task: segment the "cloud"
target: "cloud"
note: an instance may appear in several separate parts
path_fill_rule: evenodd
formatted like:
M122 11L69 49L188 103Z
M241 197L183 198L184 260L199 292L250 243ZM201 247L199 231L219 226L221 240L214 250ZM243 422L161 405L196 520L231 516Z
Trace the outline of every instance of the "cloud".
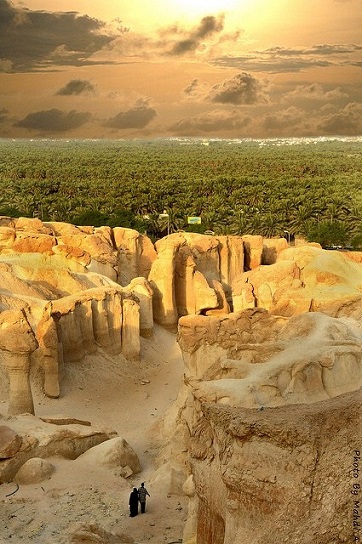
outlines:
M188 96L195 94L198 88L199 84L198 79L196 78L185 88L183 92L187 95L190 95Z
M233 131L247 127L251 122L251 118L236 111L213 110L213 111L203 113L196 116L181 119L168 128L171 132L184 135L192 135L199 134L203 132L210 133L210 132Z
M40 111L28 114L25 118L14 123L14 126L26 128L30 130L37 130L51 132L63 132L80 127L91 119L92 115L88 112L77 112L73 110L67 113L57 109L51 109L44 111Z
M167 53L173 56L180 56L186 53L194 51L201 45L203 40L211 36L216 33L220 33L224 27L224 20L223 16L216 17L214 16L207 16L202 19L197 27L186 33L175 26L170 29L170 33L176 34L183 33L187 34L181 39L176 41L169 52Z
M211 101L224 104L243 105L248 105L265 102L264 103L268 102L268 97L265 92L267 84L266 81L259 80L251 75L246 73L239 73L222 83L213 86L207 98Z
M315 83L308 85L300 85L296 86L294 90L289 92L284 96L284 100L292 100L297 99L314 100L318 101L321 100L326 101L324 100L333 101L348 98L347 94L342 92L339 87L333 89L327 90L320 84Z
M87 80L75 79L70 81L56 93L56 95L67 96L75 95L79 95L84 93L89 94L87 93L95 94L95 86Z
M140 129L145 127L158 115L155 109L149 106L148 101L140 98L133 107L126 111L118 113L114 118L110 118L106 121L105 126L117 129Z
M355 56L359 54L362 46L354 44L325 44L323 45L317 45L307 48L288 48L277 46L263 50L252 51L242 55L236 55L218 56L211 60L212 64L223 67L228 67L273 73L294 73L315 67L343 66L356 64Z
M218 47L219 44L225 43L230 41L234 44L240 32L232 34L223 34L224 23L223 16L216 17L212 16L207 16L202 19L197 26L189 29L176 24L163 28L159 28L156 32L156 36L151 36L135 33L137 32L124 32L107 45L100 51L94 54L92 59L96 61L102 60L104 62L108 61L118 63L122 60L150 59L158 57L167 60L188 55L203 54L207 56L213 47ZM212 40L216 34L218 38Z
M275 112L266 115L263 121L263 128L269 131L279 131L279 130L298 126L303 121L305 117L305 113L301 110L294 107L290 107L289 109Z
M335 135L359 135L362 131L362 105L359 103L350 103L341 111L326 116L319 124L318 128L325 133Z
M42 11L33 11L23 8L16 7L10 2L6 0L0 0L0 59L6 62L7 72L11 64L13 71L33 70L48 66L51 59L59 64L65 64L71 62L78 64L86 64L88 59L94 52L99 50L115 38L102 32L106 28L103 22L85 15L80 15L75 12L63 12L53 13ZM66 53L63 58L58 54L62 51ZM54 51L58 53L54 58Z
M8 119L8 115L9 111L5 108L1 108L3 109L0 109L0 123L4 123Z

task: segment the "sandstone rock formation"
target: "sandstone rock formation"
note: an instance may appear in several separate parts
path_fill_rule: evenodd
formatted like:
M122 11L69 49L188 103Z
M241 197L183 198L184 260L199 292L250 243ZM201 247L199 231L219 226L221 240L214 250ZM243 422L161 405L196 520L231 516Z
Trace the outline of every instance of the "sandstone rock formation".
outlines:
M116 437L91 448L77 458L77 462L82 464L93 465L95 468L104 467L112 469L117 469L117 475L124 477L128 477L141 471L141 466L138 457L134 451L124 438Z
M260 266L253 270L241 274L233 283L233 305L235 311L250 307L260 307L268 310L275 315L290 316L300 313L311 311L322 312L332 316L350 316L359 319L361 315L361 293L362 281L361 264L348 259L343 252L327 251L317 247L308 246L299 248L288 248L280 254L276 263L270 266Z
M144 279L134 280L134 291L123 288L105 276L89 272L78 264L68 267L62 257L33 254L14 255L0 256L0 301L2 305L1 326L3 340L1 344L2 354L1 361L7 372L10 400L8 413L15 414L34 411L29 376L31 364L40 366L44 377L44 391L48 396L56 398L60 395L59 372L62 365L82 360L87 353L94 353L98 348L113 354L122 354L130 359L138 359L140 350L140 326L149 331L153 322L152 305L152 291L141 284ZM141 292L142 304L136 293Z
M14 477L14 481L18 484L24 485L28 484L37 483L50 479L52 475L55 471L54 465L50 462L41 458L33 457L22 465Z
M151 338L154 318L163 326L176 329L179 316L204 313L211 316L230 312L232 282L242 272L244 264L244 243L241 237L214 237L180 233L160 241L154 246L148 238L130 229L102 227L80 227L60 222L44 223L38 219L21 218L15 219L3 217L0 224L0 302L2 311L21 311L28 322L35 345L20 357L16 349L4 351L2 370L7 369L5 377L10 383L10 396L9 413L34 412L29 375L31 365L38 365L43 374L45 394L55 399L60 395L59 374L62 367L70 362L82 360L87 354L103 349L114 355L121 353L128 358L137 360L140 352L140 334ZM22 375L22 393L14 397L15 369L11 370L10 358L16 359L19 386Z
M138 456L112 431L92 429L89 423L64 419L39 421L33 415L32 379L41 377L43 392L55 401L61 394L61 376L64 369L100 351L117 363L121 357L135 365L141 356L141 335L152 339L153 321L177 332L184 359L184 382L177 400L165 417L160 432L164 445L159 455L160 467L154 476L154 484L166 485L170 493L189 496L189 512L184 534L185 544L219 544L250 543L334 544L353 541L353 525L349 522L351 479L346 478L362 432L358 412L361 406L362 366L362 260L359 255L321 250L318 244L290 247L285 239L266 240L259 236L209 236L180 232L153 243L145 236L130 229L82 227L23 218L0 218L0 391L7 400L9 414L18 416L0 425L0 483L18 477L20 481L50 477L52 468L43 461L54 454L117 471L123 478L139 472ZM75 530L69 541L115 539L96 526Z
M30 383L30 355L36 349L37 345L36 339L24 312L20 310L8 310L0 313L0 347L2 355L2 361L6 369L9 382L9 413L33 413L34 409Z
M59 425L44 421L29 414L18 416L3 420L3 424L0 428L0 483L12 481L16 476L21 468L31 459L46 459L56 456L71 460L75 459L88 450L105 441L115 438L116 434L113 430L96 428L78 423ZM39 471L39 460L22 469L19 478L22 482L29 483L36 478L41 478L42 467ZM49 477L49 470L45 472Z
M353 480L351 473L354 450L358 451L362 432L362 423L359 413L362 401L362 329L360 323L350 318L335 318L319 313L304 313L290 319L269 314L266 310L254 309L223 317L189 316L181 318L179 324L179 339L185 363L185 388L165 425L165 433L170 435L168 455L172 460L177 457L185 478L184 492L190 497L189 514L183 541L188 544L230 544L245 542L276 544L281 542L326 544L353 541L353 527L350 521L352 505L351 492Z
M361 434L360 411L362 407L362 396L360 390L355 393L316 403L266 409L262 412L213 404L203 405L203 418L192 435L190 453L195 490L190 513L194 513L193 536L189 526L189 534L184 537L184 543L210 544L230 544L246 542L276 544L284 543L307 544L314 542L321 544L353 542L356 534L353 525L354 502L352 469L354 458L360 459L359 445Z
M82 523L75 524L69 528L66 535L62 536L58 544L91 544L95 542L99 544L133 544L134 540L132 537L123 533L119 534L114 534L107 531L94 522Z

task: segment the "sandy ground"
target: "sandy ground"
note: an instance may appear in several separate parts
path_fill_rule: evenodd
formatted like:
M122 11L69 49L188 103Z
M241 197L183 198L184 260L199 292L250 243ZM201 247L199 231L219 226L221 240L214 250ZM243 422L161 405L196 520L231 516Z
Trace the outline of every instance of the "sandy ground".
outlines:
M167 486L151 486L158 466L155 461L159 448L157 427L165 412L176 398L182 382L183 366L181 354L175 336L156 326L153 339L142 339L141 362L129 362L120 357L112 358L104 354L89 357L81 363L69 366L64 374L61 385L63 395L58 399L48 399L39 392L35 392L35 412L37 416L66 415L90 421L92 426L113 429L130 444L140 458L142 473L123 479L110 470L102 469L88 470L77 462L57 458L49 460L56 466L56 471L52 478L39 484L22 485L16 493L10 495L16 488L14 483L0 485L0 542L32 542L38 544L60 543L76 524L94 522L107 531L113 534L125 533L133 538L135 543L155 544L181 542L184 524L187 514L187 502L184 496L169 495ZM129 517L128 498L133 486L137 487L144 481L151 496L148 500L146 513L133 518ZM0 406L0 415L6 415L6 403L2 402ZM104 542L96 539L88 542Z

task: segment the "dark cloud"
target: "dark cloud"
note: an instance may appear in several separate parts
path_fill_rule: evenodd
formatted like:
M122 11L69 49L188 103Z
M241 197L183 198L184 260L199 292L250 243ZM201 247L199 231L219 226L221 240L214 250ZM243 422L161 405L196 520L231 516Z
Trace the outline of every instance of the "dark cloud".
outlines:
M272 58L267 59L255 56L245 56L229 57L219 57L209 62L217 66L230 68L245 69L255 71L271 73L296 73L304 70L308 68L319 67L327 67L333 65L333 63L325 60L309 60L301 58L292 59Z
M215 65L225 67L229 67L274 73L295 73L309 68L334 66L347 64L356 65L356 61L352 57L361 51L361 46L353 44L325 44L323 45L316 45L309 48L286 48L277 46L263 50L254 51L242 56L233 56L217 57L210 62Z
M352 136L361 134L362 130L362 105L357 103L350 103L341 111L326 116L319 124L318 129L325 133L335 135L347 135Z
M82 16L75 12L65 12L53 13L42 11L32 11L28 9L15 7L8 0L0 0L0 58L8 62L7 71L9 71L10 62L13 71L32 70L47 66L50 61L60 64L65 64L69 63L80 64L86 63L88 57L112 41L113 37L103 33L106 25L102 22L86 15ZM54 55L54 51L59 53Z
M28 114L25 118L14 123L14 126L19 127L26 128L30 130L34 130L50 132L63 132L80 127L81 126L91 119L92 115L88 112L77 112L73 110L68 113L57 109L51 109L44 111L40 111Z
M88 93L95 94L95 86L87 80L74 79L70 81L56 93L57 95L68 96L75 95L79 95L83 93Z
M268 102L268 98L265 92L266 83L246 73L239 73L222 83L213 86L207 98L213 102L225 104L242 105L249 105L264 102Z
M124 112L121 112L114 117L107 120L105 125L112 128L119 129L140 129L146 127L157 115L156 110L148 105L147 101L141 100L136 103L134 107Z
M329 57L332 55L339 55L357 52L362 49L362 46L351 44L318 44L320 45L315 45L309 48L286 48L278 46L257 52L261 54L281 57L282 56L290 57L299 56L305 56L314 55L319 56L324 55Z
M218 17L208 16L202 19L199 25L188 33L184 38L177 41L173 46L169 54L179 56L189 52L195 51L199 47L202 42L202 40L216 33L220 33L224 27L224 20L222 16ZM175 35L183 32L176 27L172 27L171 31Z
M171 132L183 135L196 135L201 133L205 133L225 131L233 131L247 127L251 123L251 119L249 116L245 116L236 111L213 110L215 111L208 112L195 116L181 119L169 128Z
M191 95L195 93L198 87L198 79L194 79L184 90L184 93L187 95Z

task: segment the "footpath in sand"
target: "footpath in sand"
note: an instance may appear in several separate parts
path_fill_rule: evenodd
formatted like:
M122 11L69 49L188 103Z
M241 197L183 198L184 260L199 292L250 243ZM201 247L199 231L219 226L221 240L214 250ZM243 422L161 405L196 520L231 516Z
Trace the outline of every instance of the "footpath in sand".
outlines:
M158 439L157 426L165 412L176 398L182 382L183 364L180 350L174 335L156 326L153 339L142 339L141 362L130 362L120 358L111 358L104 354L91 356L81 363L73 364L66 369L62 384L62 396L55 401L35 392L35 416L70 416L91 422L92 426L112 429L125 439L139 456L143 472L125 479L104 468L87 468L78 462L55 458L50 459L57 469L52 478L38 484L22 485L17 492L7 497L15 488L15 484L3 484L0 488L0 542L33 542L37 544L58 544L65 538L70 528L80 523L93 522L114 535L124 533L134 539L137 544L155 544L181 542L183 529L187 514L187 502L184 496L169 495L167 486L152 486L152 479L157 468L155 461L158 451ZM148 500L146 513L130 519L128 503L129 494L133 487L137 487L144 481L151 496ZM6 403L0 403L0 414L6 415Z

